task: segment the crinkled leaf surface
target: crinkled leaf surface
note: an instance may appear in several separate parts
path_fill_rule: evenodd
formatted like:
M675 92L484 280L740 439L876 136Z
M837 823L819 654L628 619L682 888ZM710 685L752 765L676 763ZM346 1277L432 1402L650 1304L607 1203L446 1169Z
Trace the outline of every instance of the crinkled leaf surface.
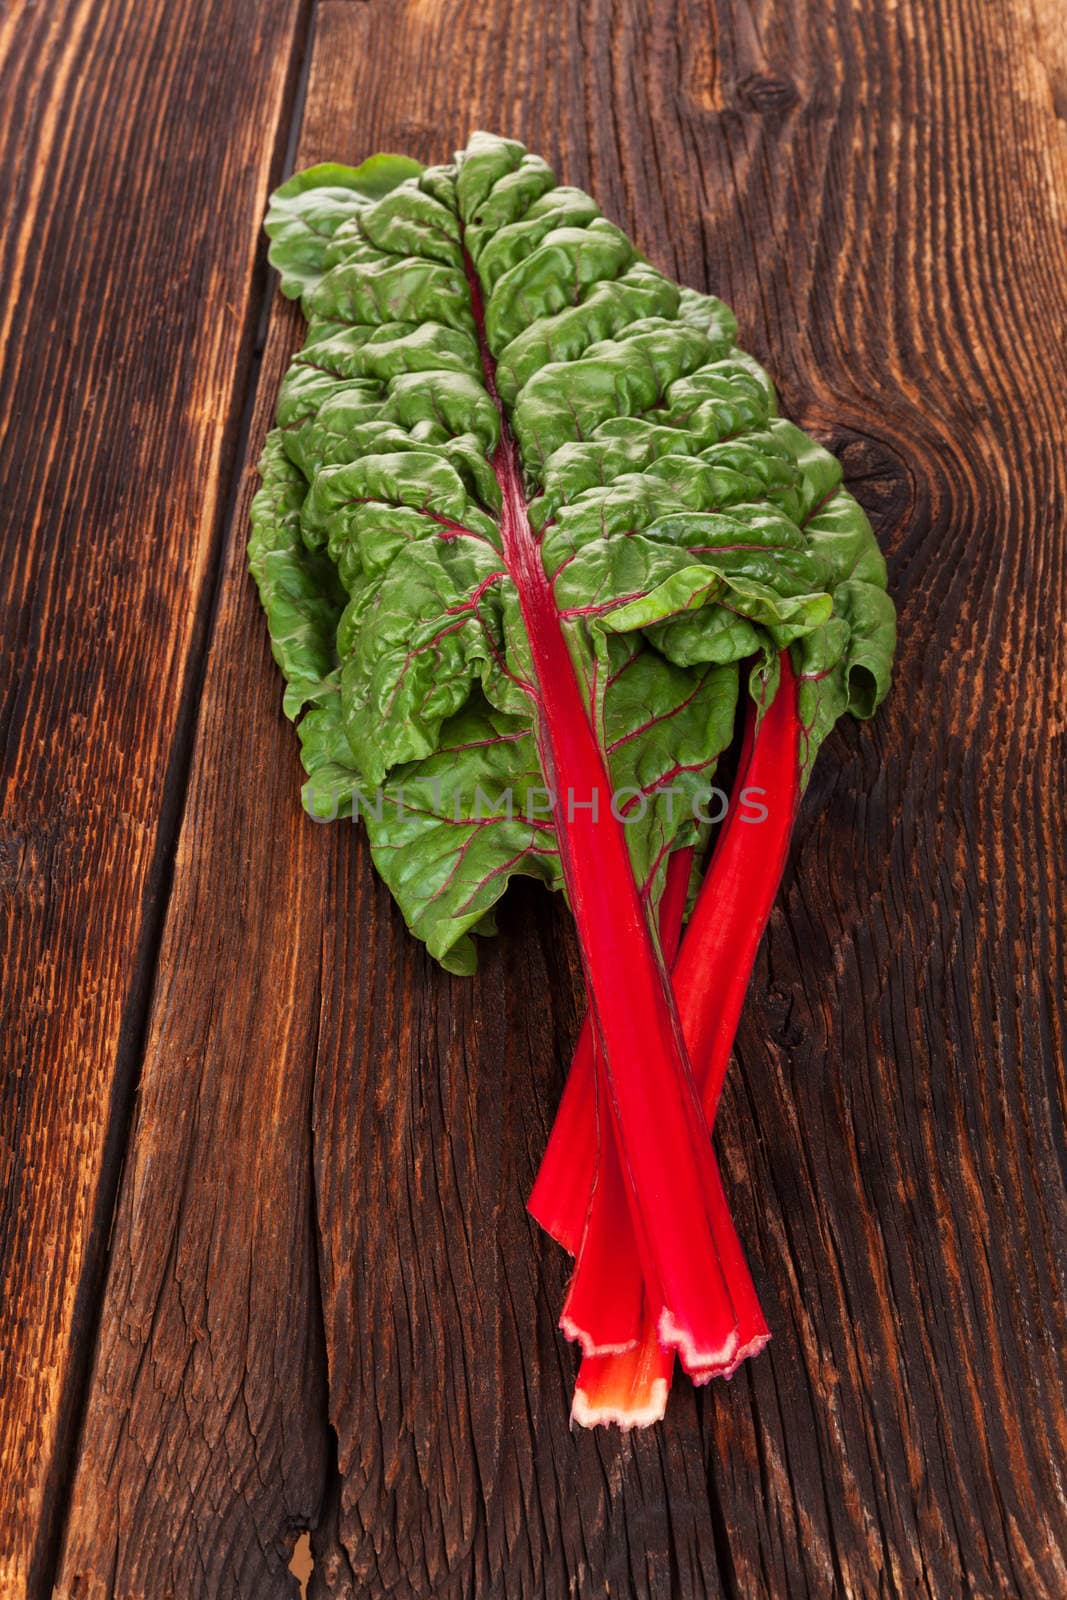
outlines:
M763 698L774 691L776 652L790 645L801 680L804 781L821 741L844 710L868 718L888 689L895 630L883 563L864 513L844 487L835 458L778 415L770 379L735 343L735 321L721 301L671 283L581 191L557 184L548 166L516 142L478 133L451 164L424 170L401 156L374 157L357 169L323 166L295 176L273 196L267 226L284 293L301 296L310 327L279 393L278 425L265 448L249 553L293 717L310 704L301 725L308 809L320 819L360 812L376 861L414 932L454 971L473 967L471 933L491 930L493 905L515 873L561 887L560 856L537 743L537 693L522 607L501 531L504 430L518 447L529 526L608 767L637 879L654 895L669 851L696 839L716 760L731 738L740 684Z

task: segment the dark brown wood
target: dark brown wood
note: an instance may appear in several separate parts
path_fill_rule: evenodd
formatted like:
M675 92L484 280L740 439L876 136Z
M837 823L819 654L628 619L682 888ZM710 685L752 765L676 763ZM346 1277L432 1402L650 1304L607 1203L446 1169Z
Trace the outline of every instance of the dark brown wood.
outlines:
M836 447L888 550L903 623L897 689L873 727L841 727L820 759L751 996L717 1140L776 1338L729 1386L676 1389L666 1424L642 1436L571 1434L565 1421L575 1357L554 1329L565 1264L523 1213L577 1023L580 984L565 914L531 890L516 894L475 981L445 978L405 934L353 828L316 828L297 814L297 759L242 557L251 467L299 321L275 308L226 561L145 1060L143 1097L121 1201L59 1596L294 1595L286 1565L297 1527L317 1521L310 1592L317 1600L446 1597L965 1597L1058 1600L1066 1591L1064 901L1057 823L1064 810L1066 426L1067 31L1057 6L958 0L695 4L695 0L321 1L300 157L354 160L382 146L440 160L479 124L519 134L600 199L666 269L733 302L745 341L779 376L784 409Z
M304 827L290 803L299 770L272 692L248 698L250 681L267 690L269 655L245 588L242 550L231 543L209 660L172 896L161 948L136 1123L112 1244L107 1295L57 1595L74 1600L111 1596L271 1596L297 1593L286 1568L297 1531L317 1517L326 1469L324 1370L311 1195L311 1078L321 1007L317 969L292 930L321 924L330 843L322 831ZM292 312L275 317L261 394L267 395L299 330ZM247 515L251 473L244 473L239 515Z
M44 6L18 0L0 7L0 169L4 173L0 259L0 492L4 529L0 577L2 821L0 825L0 1031L6 1061L0 1103L0 1595L15 1600L46 1587L101 1292L103 1263L135 1080L170 853L175 837L230 474L263 279L257 260L259 215L285 133L303 12L299 1L67 0Z
M95 1600L99 1597L288 1596L299 1592L287 1569L297 1532L318 1520L328 1465L325 1376L312 1191L311 1095L325 980L319 969L325 905L338 898L336 834L306 823L297 805L300 771L291 727L282 720L277 678L243 558L256 459L281 375L303 331L296 309L279 303L271 320L226 553L171 896L160 955L131 1153L113 1234L107 1294L57 1592L63 1600ZM318 54L307 98L300 158L312 160L337 109Z

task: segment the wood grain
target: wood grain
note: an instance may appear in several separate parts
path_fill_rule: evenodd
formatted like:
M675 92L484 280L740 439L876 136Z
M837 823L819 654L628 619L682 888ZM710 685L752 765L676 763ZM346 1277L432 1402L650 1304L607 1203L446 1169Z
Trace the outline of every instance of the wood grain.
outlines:
M173 846L229 474L261 280L254 275L259 220L284 119L300 2L66 1L52 6L12 3L0 8L0 170L4 172L0 316L0 503L5 511L0 579L2 810L0 829L0 1028L6 1064L0 1101L0 1594L13 1600L45 1584L93 1331L170 852Z
M745 341L778 375L785 409L837 449L887 548L903 626L897 690L872 728L841 727L825 750L805 802L791 868L759 965L717 1138L775 1336L766 1356L700 1396L679 1382L664 1426L641 1436L570 1434L565 1420L575 1357L554 1329L565 1266L522 1209L576 1030L580 985L565 915L531 890L516 895L475 981L445 978L407 937L352 828L317 829L296 812L297 760L242 557L249 468L229 542L144 1070L143 1098L123 1193L59 1596L293 1595L285 1565L297 1525L317 1522L310 1593L318 1600L445 1597L896 1597L1055 1600L1067 1591L1064 1062L1065 884L1056 826L1067 802L1064 602L1067 40L1060 10L1044 3L733 0L513 0L491 7L468 0L321 1L299 158L353 160L384 146L439 160L480 124L521 136L595 193L661 266L733 302ZM298 323L275 310L248 446L253 460Z
M314 827L299 810L300 764L244 555L250 499L258 483L254 468L282 373L303 332L298 311L279 301L271 317L224 561L219 603L206 669L187 800L161 951L128 1168L114 1227L106 1301L56 1594L63 1600L142 1596L294 1596L300 1591L287 1566L297 1534L319 1518L329 1457L312 1177L311 1095L323 1006L325 907L348 899L345 830ZM324 55L330 34L319 24L297 157L305 165L327 147L351 90Z

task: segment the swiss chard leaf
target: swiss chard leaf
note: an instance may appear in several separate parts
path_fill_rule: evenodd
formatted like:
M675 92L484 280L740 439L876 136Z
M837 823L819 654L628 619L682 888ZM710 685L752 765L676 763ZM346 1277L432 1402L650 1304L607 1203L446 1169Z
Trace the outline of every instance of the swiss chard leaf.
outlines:
M331 560L307 549L301 534L301 514L307 491L306 481L285 455L277 432L269 437L259 463L262 485L252 503L248 559L266 612L273 653L286 681L284 710L292 718L322 693L322 686L337 664L336 635L346 597Z
M777 651L791 645L800 681L805 781L819 744L843 710L869 717L888 689L894 622L881 554L834 458L777 414L773 385L736 343L734 319L721 301L671 283L581 191L556 184L548 167L515 142L478 134L452 164L425 170L401 157L376 157L359 168L318 167L294 177L274 196L267 225L285 293L302 297L310 329L279 394L278 428L267 443L249 553L293 717L311 703L301 728L309 810L320 818L360 809L376 861L412 928L452 970L471 970L471 932L488 930L493 905L515 872L562 884L555 817L527 803L547 788L524 582L504 538L512 448L521 467L524 513L605 760L637 877L654 897L668 853L702 834L702 802L732 730L743 661L758 661L744 681L761 702L775 692ZM454 808L444 816L430 801L447 778ZM489 815L486 798L505 791L512 814Z
M393 191L399 183L422 172L420 164L405 156L380 155L373 156L356 168L330 163L317 165L295 174L272 195L265 228L272 241L271 262L280 271L283 294L295 299L318 282L331 259L330 248L338 230L351 221L356 212Z

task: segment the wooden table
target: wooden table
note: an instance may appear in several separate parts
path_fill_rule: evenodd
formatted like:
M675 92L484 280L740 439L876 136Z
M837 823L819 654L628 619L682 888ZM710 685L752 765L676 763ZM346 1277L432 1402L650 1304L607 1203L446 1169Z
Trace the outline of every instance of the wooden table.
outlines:
M1067 1595L1064 1047L1067 392L1067 29L1061 0L467 0L9 0L0 7L2 640L4 1076L0 1104L0 1595L5 1600L265 1600L299 1592L288 1565L299 1532L313 1527L311 1596L328 1597L982 1597ZM886 548L903 628L896 691L872 727L841 726L820 759L751 996L718 1134L724 1172L775 1335L769 1351L727 1386L676 1389L666 1424L641 1436L571 1434L566 1420L575 1356L554 1329L566 1262L523 1212L580 1014L575 947L560 906L519 892L476 980L446 979L406 935L352 827L315 828L297 809L298 760L243 555L253 465L300 318L276 299L259 229L267 192L288 165L393 148L438 161L480 125L519 135L597 197L664 269L733 303L745 341L779 378L784 408L837 451Z

